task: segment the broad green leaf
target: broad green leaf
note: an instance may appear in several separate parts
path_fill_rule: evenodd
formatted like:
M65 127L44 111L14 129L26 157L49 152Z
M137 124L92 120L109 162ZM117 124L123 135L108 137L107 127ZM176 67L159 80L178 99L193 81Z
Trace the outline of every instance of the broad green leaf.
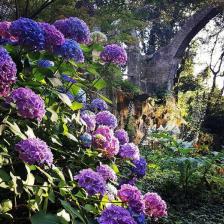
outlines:
M50 118L52 122L57 122L58 120L58 116L57 112L53 110L53 109L49 107L48 109L47 107L47 112L48 110L51 114L51 117Z
M66 212L64 208L62 211L61 209L61 211L57 213L57 215L60 219L62 223L62 224L66 224L70 222L71 221L69 213Z
M107 84L106 83L103 79L98 80L94 81L94 86L97 90L101 90L106 87Z
M119 173L119 169L117 165L114 163L111 165L111 167L114 171L117 175Z
M28 126L27 127L27 131L25 133L28 138L35 138L36 137L33 131L33 129Z
M105 101L110 104L113 104L111 100L104 96L100 94L98 95Z
M0 205L0 212L5 213L11 210L13 205L12 206L12 201L8 199L6 199L2 201Z
M63 86L63 84L60 79L56 78L48 78L48 79L51 83L53 87L56 87Z
M14 122L13 124L8 121L5 121L5 122L8 126L11 131L17 136L18 136L23 139L26 139L27 138L21 131L18 125Z
M46 214L42 212L38 212L38 213L31 217L31 223L34 224L61 224L59 217L55 215L51 214Z
M73 111L79 110L79 109L83 108L83 104L78 102L74 101L70 107Z
M65 178L63 172L59 169L61 168L59 168L55 166L55 167L52 168L52 169L58 176L61 180L65 181Z
M61 200L60 200L62 205L65 209L71 216L74 224L75 222L76 224L75 219L78 218L85 224L86 224L86 221L84 219L76 209L71 206L68 202Z

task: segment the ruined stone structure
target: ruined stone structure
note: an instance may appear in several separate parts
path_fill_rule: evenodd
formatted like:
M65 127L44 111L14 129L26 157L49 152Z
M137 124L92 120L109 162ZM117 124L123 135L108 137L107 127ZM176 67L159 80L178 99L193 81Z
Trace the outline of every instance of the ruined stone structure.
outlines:
M197 12L189 18L180 30L171 41L168 45L162 48L156 52L151 56L141 55L139 46L133 46L129 47L128 52L128 77L130 81L141 87L144 92L151 96L158 92L165 91L171 91L174 84L174 80L177 72L178 67L183 57L185 50L191 41L194 37L208 22L222 11L222 8L218 7L214 7L210 6L203 9Z

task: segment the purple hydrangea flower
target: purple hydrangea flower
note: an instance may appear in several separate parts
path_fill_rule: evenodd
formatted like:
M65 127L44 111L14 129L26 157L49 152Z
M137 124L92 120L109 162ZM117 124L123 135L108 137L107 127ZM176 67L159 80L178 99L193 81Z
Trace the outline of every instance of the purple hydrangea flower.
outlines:
M79 45L76 41L70 39L66 39L63 45L57 46L55 46L53 52L58 55L62 57L66 60L74 60L76 62L84 62L84 56L82 51Z
M113 132L112 131L109 127L105 126L99 126L95 132L93 134L93 145L99 150L107 157L110 158L118 154L119 150L119 143L118 139L113 136Z
M126 159L134 160L138 160L140 159L140 155L138 147L133 143L126 143L120 147L119 155L123 158Z
M54 62L53 61L41 59L42 60L38 60L37 62L37 66L41 68L46 68L53 67L54 66Z
M95 130L96 125L95 114L93 112L86 110L85 110L81 112L81 121L85 126L86 124L87 132L91 132Z
M91 103L90 106L90 108L94 111L103 111L108 109L108 107L107 103L103 100L99 98L94 99Z
M11 25L11 22L5 21L1 22L0 23L0 36L3 38L10 39L11 37L11 33L10 35L9 29Z
M136 212L141 213L139 212L144 212L144 206L143 197L140 191L137 187L128 184L123 184L118 192L118 196L121 200L121 201L126 203Z
M137 224L130 214L128 210L124 208L119 206L112 205L108 207L101 213L101 215L98 219L98 223L101 224Z
M47 23L39 23L39 24L43 31L45 39L45 48L51 50L52 50L54 46L56 46L64 44L65 40L64 36L60 31L56 29L56 27Z
M129 137L127 132L123 129L118 129L120 130L116 130L114 136L115 134L115 136L119 141L121 145L122 145L129 142Z
M62 74L61 77L64 81L73 83L74 85L76 82L76 80L64 74Z
M100 56L101 60L108 63L113 63L118 65L122 65L126 64L127 60L127 54L125 50L121 47L115 44L110 44L112 45L107 45L101 53Z
M88 133L84 133L84 134L80 136L80 139L83 145L88 148L89 147L91 146L92 142L92 135Z
M4 85L4 86L12 84L16 82L16 74L17 72L16 65L8 53L4 48L0 47L0 85Z
M55 21L54 26L63 33L66 38L72 39L78 42L78 43L85 44L89 43L90 39L90 33L89 29L87 25L84 21L79 19L75 17L69 17L71 18L63 19Z
M150 192L144 195L144 197L145 210L145 214L147 214L147 215L155 218L159 218L162 217L167 216L167 206L164 200L156 193L150 193Z
M131 168L131 169L133 173L137 175L137 177L144 177L146 173L147 168L147 164L146 160L142 157L142 158L139 159L141 160L135 160L134 159L133 164L136 166Z
M105 181L111 180L112 181L116 181L117 179L116 172L115 174L114 170L107 165L102 164L100 165L96 168L96 169L99 174L103 177Z
M45 142L38 138L31 138L23 140L22 140L18 143L15 145L15 149L19 152L19 157L25 162L30 164L34 164L41 165L46 164L50 166L53 162L53 155L47 144Z
M116 118L111 112L107 111L102 111L96 114L96 123L99 125L104 125L114 129L115 128L117 127L117 120Z
M4 97L8 96L11 90L10 86L5 84L1 84L0 87L0 97Z
M88 169L84 169L79 172L80 173L73 178L76 180L78 180L78 185L86 190L87 193L91 196L97 194L99 194L104 195L106 191L106 183L102 176L98 173L89 168Z
M39 95L35 94L32 90L28 88L24 88L20 87L12 91L10 95L7 100L9 103L13 103L17 105L16 106L19 115L25 118L34 119L38 119L36 120L41 121L46 112L45 109L45 105L43 100Z
M44 33L42 29L38 23L30 19L26 18L20 18L17 20L13 21L10 27L10 32L14 37L18 39L18 43L21 45L25 47L31 48L33 50L38 49L43 49L45 44L45 40Z

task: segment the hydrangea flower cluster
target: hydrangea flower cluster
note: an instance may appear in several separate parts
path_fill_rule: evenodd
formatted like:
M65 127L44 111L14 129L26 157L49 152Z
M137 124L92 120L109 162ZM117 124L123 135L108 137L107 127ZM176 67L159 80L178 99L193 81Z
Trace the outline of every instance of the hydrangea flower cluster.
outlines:
M108 109L108 107L107 103L103 100L99 98L97 98L93 100L92 101L90 105L91 110L96 111L103 111Z
M132 167L131 169L134 174L136 174L137 177L141 177L140 178L145 176L147 169L147 164L146 160L142 157L141 156L140 160L134 160L132 161L135 167Z
M150 216L155 218L159 218L162 217L167 216L167 206L166 204L157 193L148 193L144 195L144 201L145 209L145 213Z
M125 159L135 160L139 160L140 159L140 155L138 147L133 143L126 143L123 145L121 145L119 153L120 156Z
M78 185L86 190L87 193L91 196L97 194L99 194L104 195L106 191L106 183L103 177L98 173L89 168L80 171L79 174L74 177L75 180L78 180Z
M74 100L80 103L84 103L85 105L86 101L86 94L84 90L80 88L78 92L74 95Z
M41 28L38 23L33 20L26 18L20 18L20 19L13 21L10 27L10 32L13 36L17 38L18 42L21 46L27 47L34 50L36 49L39 50L44 48L45 44L45 38L43 30Z
M115 128L117 127L117 119L111 112L107 111L102 111L96 114L96 123L99 125L104 125L114 129Z
M85 44L89 43L90 39L90 33L89 29L87 25L84 21L79 19L75 17L69 17L71 18L63 19L55 21L54 26L63 33L66 38L72 39L78 42L78 43Z
M75 84L76 82L76 80L64 74L62 74L61 77L63 81L68 82Z
M109 63L113 63L118 65L122 65L126 64L127 60L127 54L125 50L121 47L116 44L110 44L112 45L107 45L102 52L101 51L100 57L103 62Z
M119 206L111 205L104 210L101 215L98 219L98 223L101 224L137 224L133 218L132 217L128 210L124 208Z
M47 144L43 141L38 138L31 138L23 140L22 140L16 144L15 148L19 153L19 157L25 162L29 164L36 164L41 166L45 164L46 164L50 166L53 162L53 155Z
M96 171L103 177L105 181L111 180L112 181L116 181L117 179L116 172L115 174L114 170L107 165L103 164L102 164L100 165L96 168Z
M37 62L37 66L41 68L49 68L54 66L54 62L53 61L41 59L42 60L38 60Z
M144 212L144 206L143 197L140 191L137 187L128 184L123 184L118 192L118 196L122 201L123 202L127 203L130 207L134 211L138 213L140 213Z
M122 145L129 142L129 137L127 132L123 129L118 129L117 131L116 129L114 136L115 134L115 137L119 140L120 144L121 145Z
M45 48L48 49L52 50L54 46L62 45L65 41L64 35L58 30L57 30L55 26L51 25L48 23L39 23L39 24L43 31L45 39Z
M38 119L36 120L41 121L46 112L45 110L45 106L44 102L40 96L34 93L31 89L27 88L20 87L12 91L9 97L8 96L7 102L16 104L15 105L19 115L25 118L34 119Z
M61 45L55 46L53 50L53 52L57 55L61 56L62 57L66 60L74 60L76 62L84 62L84 56L82 51L79 45L76 41L70 39L66 39L64 43Z
M7 96L10 90L11 83L12 84L16 82L16 75L17 71L16 66L12 59L8 53L5 49L0 47L0 87L1 85L0 92L0 96Z
M107 126L99 126L93 134L93 145L99 150L107 157L111 158L119 153L119 143L118 139L113 136L113 131Z
M85 110L86 111L82 111L81 114L81 122L86 126L87 130L87 132L91 132L95 130L96 125L95 114L93 112Z
M10 25L11 27L11 22L5 21L1 22L0 23L0 40L1 44L8 43L13 43L14 40L15 42L15 38L12 36L11 35L9 31Z
M81 135L80 138L81 141L84 146L88 148L89 147L91 146L92 142L92 135L88 133L85 133Z

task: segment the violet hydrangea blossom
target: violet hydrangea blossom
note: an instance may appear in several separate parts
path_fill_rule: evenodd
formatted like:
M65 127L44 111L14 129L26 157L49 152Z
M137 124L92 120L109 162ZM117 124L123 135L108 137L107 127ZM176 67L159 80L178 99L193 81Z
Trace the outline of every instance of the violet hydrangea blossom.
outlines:
M101 224L137 224L130 214L128 210L122 207L114 205L112 205L108 207L101 213L101 215L98 219L98 223Z
M86 130L87 132L91 132L95 130L96 125L95 114L92 112L87 110L83 110L85 111L82 111L80 116L81 120L82 123L86 126Z
M134 174L136 174L137 177L144 177L146 173L147 168L147 164L146 160L142 157L141 156L140 160L133 160L134 167L131 168L131 169Z
M94 111L103 111L108 109L108 107L107 103L103 100L99 98L97 98L93 100L92 101L90 105L90 108Z
M99 125L104 125L114 129L115 128L117 127L117 119L111 112L107 111L102 111L96 114L96 123Z
M140 155L138 146L133 143L126 143L123 145L121 145L119 153L120 156L125 159L135 160L139 160L140 159Z
M58 30L57 31L56 27L50 24L41 22L39 24L43 31L45 39L45 49L47 49L52 50L54 46L62 45L65 41L64 35Z
M21 88L14 89L11 93L9 97L7 98L7 102L16 104L15 105L19 115L25 118L33 119L37 119L40 122L45 114L45 105L43 99L38 95L31 90L32 89L27 88L19 87Z
M72 39L82 44L88 44L90 40L90 33L89 29L87 25L83 20L79 19L76 17L71 17L69 18L57 20L55 21L54 26L63 33L66 38Z
M143 197L140 191L137 187L128 184L123 184L118 192L118 196L121 200L121 201L126 203L136 212L144 212L144 206Z
M0 47L0 85L1 87L0 92L0 96L7 96L10 90L10 85L16 82L16 74L17 72L16 65L8 53L4 48Z
M112 130L107 126L99 126L93 134L93 146L95 147L103 153L103 155L109 158L111 158L119 153L119 143L118 139L114 137Z
M123 48L116 44L109 44L111 45L107 45L102 52L101 51L100 57L103 62L109 63L113 63L118 65L122 65L126 64L127 60L127 54L124 48Z
M45 142L38 138L27 138L29 139L22 140L15 145L15 149L19 152L19 158L25 162L32 165L33 164L42 165L46 164L50 166L53 162L53 155L47 144Z
M116 181L117 179L117 178L116 174L112 168L105 164L100 164L102 165L99 165L96 169L97 172L103 177L105 181L111 180L112 181Z
M123 129L118 129L120 130L116 130L114 134L115 136L119 141L121 145L122 145L129 142L129 137L127 132Z
M156 218L158 218L162 217L167 216L167 206L164 200L156 193L152 193L148 192L150 193L145 194L143 199L144 201L145 209L145 213L149 216Z
M43 31L39 24L33 20L28 18L20 18L17 20L13 21L10 27L10 32L14 37L18 39L18 43L22 46L27 47L33 50L39 50L44 48L45 42L44 32Z
M87 193L91 196L95 195L96 194L104 195L106 191L106 183L102 176L98 173L89 168L88 169L84 169L79 172L80 173L73 178L78 181L78 185L86 190Z
M78 63L84 62L84 56L82 51L79 45L76 41L70 39L66 39L64 43L61 45L55 46L53 50L53 51L55 54L60 56L66 60L73 60Z

